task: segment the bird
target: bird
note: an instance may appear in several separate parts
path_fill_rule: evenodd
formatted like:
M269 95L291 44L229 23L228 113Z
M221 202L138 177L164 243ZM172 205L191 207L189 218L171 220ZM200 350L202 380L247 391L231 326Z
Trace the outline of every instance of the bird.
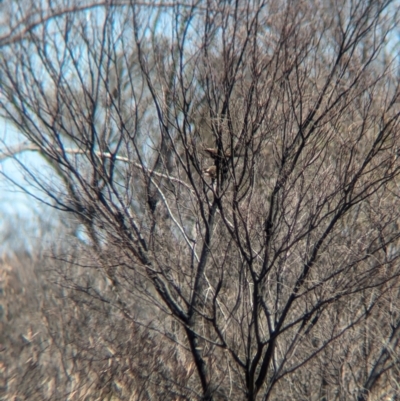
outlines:
M229 158L231 157L231 152L227 150L220 155L218 153L218 149L216 148L205 148L203 149L211 158L216 159L222 156L222 157Z
M207 168L203 169L203 173L207 176L213 179L217 178L216 177L217 169L215 165L214 165Z

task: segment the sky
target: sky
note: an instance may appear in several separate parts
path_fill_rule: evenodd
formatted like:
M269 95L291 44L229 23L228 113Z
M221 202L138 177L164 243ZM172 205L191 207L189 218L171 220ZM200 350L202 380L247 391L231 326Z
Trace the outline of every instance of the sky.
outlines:
M17 214L23 217L29 218L32 213L39 205L37 201L33 201L33 199L6 179L3 175L8 175L19 183L24 186L26 185L23 175L18 166L19 165L11 159L0 161L0 172L2 173L0 177L0 214L10 215ZM3 119L0 119L0 150L5 147L4 142L10 147L23 141L22 137L11 124ZM29 161L33 165L37 164L39 166L41 163L40 157L36 154L32 153L30 154L26 153L18 156L25 161Z
M12 159L0 161L0 259L5 255L10 253L14 249L24 249L29 250L43 235L43 221L47 218L51 218L52 214L47 207L28 195L5 178L4 174L8 175L14 180L25 187L28 187L22 173L15 162ZM0 118L0 150L4 148L4 143L11 145L19 143L22 139L20 134L13 128L11 124ZM29 162L30 165L40 168L44 164L37 154L26 152L19 156L22 160Z
M0 241L1 239L1 233L10 220L15 219L22 219L28 221L34 221L37 215L43 213L43 210L48 210L48 208L15 186L7 180L0 174ZM4 143L10 146L17 144L23 140L20 134L15 130L11 124L0 118L0 157L1 155L1 149L4 148ZM15 162L11 160L0 161L0 172L9 176L23 186L28 187L23 175ZM18 156L38 170L42 169L45 165L37 153L31 152L27 152ZM398 36L393 35L393 44L388 45L394 48L398 45ZM160 23L160 29L165 29L164 23Z

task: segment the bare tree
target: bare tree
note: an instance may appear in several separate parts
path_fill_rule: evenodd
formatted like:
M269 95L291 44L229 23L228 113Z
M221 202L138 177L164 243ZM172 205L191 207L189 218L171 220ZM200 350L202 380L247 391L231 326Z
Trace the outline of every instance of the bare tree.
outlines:
M10 4L9 28L1 39L2 51L0 62L2 96L0 102L2 113L27 139L17 147L3 146L3 158L15 157L30 184L43 194L42 200L74 217L84 232L87 250L95 267L109 279L113 297L107 297L106 290L88 294L129 314L134 299L141 299L148 305L133 320L165 334L173 346L191 357L197 373L190 381L191 399L285 399L293 387L293 399L366 399L379 387L399 385L397 359L399 318L397 309L399 241L398 174L399 91L397 54L392 41L399 15L394 1L326 1L162 2L155 4L135 1L78 4L73 1L37 6ZM17 158L23 150L36 151L48 164L51 174L42 174ZM156 308L167 324L149 324ZM169 376L165 379L172 388L181 386ZM379 329L379 341L370 338Z
M143 312L145 305L139 303L128 294L122 294L130 307L129 314L119 306L118 295L113 290L105 272L95 268L93 259L86 258L82 245L68 233L73 227L57 222L56 216L52 215L53 226L49 227L45 220L38 217L30 227L21 220L19 225L30 238L29 244L21 244L10 235L2 239L9 251L0 258L0 329L1 375L0 398L5 399L48 400L62 400L66 397L77 400L99 398L105 400L190 399L193 371L193 363L185 358L191 356L179 350L170 339L168 344L160 330L150 332L143 324L136 324L137 318ZM52 258L48 238L57 235L57 259ZM147 316L148 325L164 324L161 317ZM4 230L5 234L14 234L14 229ZM37 239L32 239L32 233L41 233Z

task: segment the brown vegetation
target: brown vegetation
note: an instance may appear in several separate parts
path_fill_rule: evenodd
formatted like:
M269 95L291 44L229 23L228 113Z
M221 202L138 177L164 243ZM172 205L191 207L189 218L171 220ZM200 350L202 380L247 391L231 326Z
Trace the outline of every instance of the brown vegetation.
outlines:
M30 3L2 5L8 24L0 36L1 114L18 128L26 141L10 148L4 143L2 159L14 157L37 198L70 216L68 229L50 258L34 256L34 261L13 259L7 279L27 265L35 278L26 283L35 302L28 304L21 334L26 344L7 341L8 362L20 346L20 361L7 368L6 393L23 399L218 400L340 400L395 399L399 391L399 217L399 64L393 40L399 20L395 1L199 1L195 3L117 1L93 3L68 1L41 7ZM38 171L18 156L24 150L36 152L47 162L48 171Z

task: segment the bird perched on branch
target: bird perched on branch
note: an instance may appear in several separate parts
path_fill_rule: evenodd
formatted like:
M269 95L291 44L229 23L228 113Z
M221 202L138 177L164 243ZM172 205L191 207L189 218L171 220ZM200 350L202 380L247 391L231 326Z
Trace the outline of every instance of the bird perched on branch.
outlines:
M213 179L217 178L216 177L217 169L215 165L209 167L204 169L203 171L204 175L205 175Z
M214 159L216 159L220 157L229 158L231 157L231 152L227 150L223 154L219 155L218 153L218 149L216 148L203 148L204 152L207 153L208 156Z

